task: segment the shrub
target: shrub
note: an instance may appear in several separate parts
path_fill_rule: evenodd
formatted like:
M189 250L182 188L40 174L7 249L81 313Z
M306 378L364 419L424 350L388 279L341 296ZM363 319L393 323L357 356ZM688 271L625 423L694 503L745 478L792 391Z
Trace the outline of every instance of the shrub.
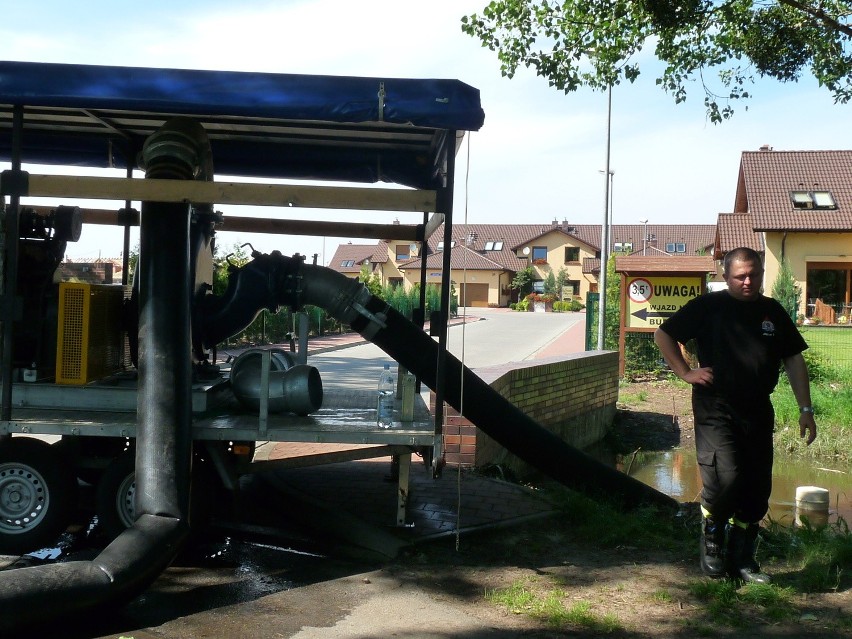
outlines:
M772 297L778 301L787 312L791 318L795 320L801 301L801 288L796 284L790 264L788 260L782 259L779 271L772 288Z

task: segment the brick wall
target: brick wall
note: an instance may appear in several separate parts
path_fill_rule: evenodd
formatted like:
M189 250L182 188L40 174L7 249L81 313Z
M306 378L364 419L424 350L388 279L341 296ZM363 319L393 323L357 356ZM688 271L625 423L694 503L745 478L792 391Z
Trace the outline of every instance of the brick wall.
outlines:
M618 353L594 351L553 358L511 363L502 366L476 369L476 373L493 388L546 428L573 446L582 449L602 439L611 425L615 415L618 392ZM528 466L473 425L450 406L445 407L444 449L447 463L468 466L481 466L497 463L521 476L528 473Z

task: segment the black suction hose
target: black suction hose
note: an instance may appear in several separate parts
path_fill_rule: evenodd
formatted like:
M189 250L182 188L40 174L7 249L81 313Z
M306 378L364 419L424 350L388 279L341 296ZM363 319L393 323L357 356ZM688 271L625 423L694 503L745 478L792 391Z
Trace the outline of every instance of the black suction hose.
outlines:
M189 205L143 202L140 229L140 366L138 402L136 523L118 537L91 562L73 562L24 568L0 572L0 630L8 631L95 608L124 604L148 588L174 559L188 535L188 512L191 456L191 397L190 328ZM168 122L147 140L143 152L147 176L168 179L212 178L210 148L201 125L188 120L179 119Z
M671 509L679 508L676 500L598 461L563 441L498 393L450 353L445 354L445 400L458 411L463 404L465 417L512 453L550 477L571 488L610 497L629 507L652 504ZM382 300L371 295L362 284L326 267L302 264L298 288L286 283L281 303L311 304L325 308L335 318L349 325L423 380L434 391L437 377L438 345L433 339Z

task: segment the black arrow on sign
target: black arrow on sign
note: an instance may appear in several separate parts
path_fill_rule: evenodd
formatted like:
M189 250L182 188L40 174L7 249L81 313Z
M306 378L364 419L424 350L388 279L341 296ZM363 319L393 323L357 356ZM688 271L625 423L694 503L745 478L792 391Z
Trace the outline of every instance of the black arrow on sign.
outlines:
M632 315L638 318L643 321L645 321L649 318L660 317L669 317L674 315L675 311L669 311L649 312L647 308L642 308L632 313Z

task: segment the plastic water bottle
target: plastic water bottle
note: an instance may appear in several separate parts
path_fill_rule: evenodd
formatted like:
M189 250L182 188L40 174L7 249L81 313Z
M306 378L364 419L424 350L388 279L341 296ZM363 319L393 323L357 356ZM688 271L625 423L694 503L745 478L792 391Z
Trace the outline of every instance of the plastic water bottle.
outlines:
M395 384L393 376L390 370L389 364L386 363L379 379L377 397L377 424L379 428L390 428L393 423L394 389Z

